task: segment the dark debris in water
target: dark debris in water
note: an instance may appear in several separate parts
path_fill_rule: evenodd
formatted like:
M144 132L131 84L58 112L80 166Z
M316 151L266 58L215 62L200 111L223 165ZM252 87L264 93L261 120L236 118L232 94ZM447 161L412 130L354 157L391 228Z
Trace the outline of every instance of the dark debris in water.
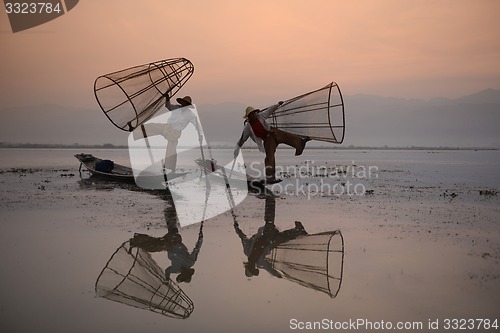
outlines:
M63 177L73 177L76 175L73 173L61 173L60 176Z
M445 192L443 192L440 196L444 197L445 198L447 197L454 198L458 196L458 194L454 192L450 193L449 194L447 189Z
M0 170L0 174L9 173L23 175L31 174L36 173L48 173L46 172L53 173L62 172L68 176L74 176L74 174L73 173L69 173L70 169L52 169L32 168L12 168L8 169Z
M495 196L497 195L497 191L493 190L479 190L479 194L481 195L490 196Z
M24 168L12 168L6 171L7 172L19 174L29 174L37 172L42 171L42 169L38 169Z
M491 254L487 252L485 252L480 256L484 259L485 259L492 256L491 255Z

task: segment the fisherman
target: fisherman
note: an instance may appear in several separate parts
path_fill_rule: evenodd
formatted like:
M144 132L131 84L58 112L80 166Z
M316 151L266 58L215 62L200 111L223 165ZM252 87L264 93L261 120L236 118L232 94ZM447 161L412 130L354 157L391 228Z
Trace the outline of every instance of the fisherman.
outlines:
M134 139L136 140L157 135L163 136L167 141L164 163L164 169L174 173L177 165L177 149L179 138L181 137L181 133L191 122L197 130L200 144L201 144L203 139L202 130L197 118L197 115L192 111L196 109L192 102L192 99L189 95L175 100L180 104L172 104L168 95L165 95L166 99L165 106L171 113L166 123L154 122L155 117L152 119L139 129L134 130Z
M281 181L275 179L275 154L277 146L282 143L286 144L295 148L295 156L301 155L304 149L306 144L310 139L309 137L301 136L275 128L269 125L266 119L272 115L273 113L284 102L280 102L264 110L254 109L251 105L246 108L244 119L246 119L244 128L241 136L234 150L234 157L237 157L240 149L249 137L257 144L259 150L265 153L265 165L266 183L271 184Z
M171 104L170 99L167 95L165 107L171 111L172 113L167 122L169 134L166 138L168 139L165 161L165 169L175 170L177 163L177 150L178 140L181 136L181 132L191 123L194 125L198 133L200 145L203 140L202 132L197 117L192 110L196 108L192 103L192 99L189 95L182 98L177 98L176 101L180 104Z

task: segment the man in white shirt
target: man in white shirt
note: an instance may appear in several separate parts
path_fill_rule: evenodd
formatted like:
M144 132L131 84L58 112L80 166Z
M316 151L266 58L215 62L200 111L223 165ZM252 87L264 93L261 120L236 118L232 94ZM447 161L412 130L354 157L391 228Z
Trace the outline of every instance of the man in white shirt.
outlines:
M193 111L195 107L190 96L186 96L182 98L177 98L176 101L180 104L172 104L167 96L165 106L171 113L166 123L146 123L142 131L134 130L134 139L136 140L145 137L160 135L164 137L167 141L167 145L164 162L164 168L173 172L175 172L177 161L177 149L178 141L181 136L181 133L191 122L198 132L200 143L203 140L202 131L196 115Z
M165 168L174 171L177 163L177 150L178 140L181 136L181 132L191 123L195 126L199 136L199 142L202 142L202 132L196 116L191 109L195 109L190 96L175 99L180 104L171 104L168 97L165 105L172 113L167 122L167 125L165 129L167 135L164 137L168 140L165 161Z

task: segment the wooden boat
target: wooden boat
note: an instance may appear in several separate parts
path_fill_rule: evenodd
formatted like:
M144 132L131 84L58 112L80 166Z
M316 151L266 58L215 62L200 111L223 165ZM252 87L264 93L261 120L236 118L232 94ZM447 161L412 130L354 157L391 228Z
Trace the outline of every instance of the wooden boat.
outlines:
M80 167L79 171L81 171L82 164L93 175L109 179L130 182L134 182L134 178L133 171L130 167L125 166L115 163L111 171L109 172L99 171L95 165L105 160L92 156L94 155L82 153L74 155L80 162Z
M130 167L124 166L111 161L98 158L90 154L80 153L80 154L73 155L81 162L79 172L83 164L92 175L105 179L117 181L134 183L136 182L133 171ZM141 175L141 181L136 185L150 189L156 189L159 183L164 183L164 179L164 175L156 175L152 174L147 176ZM169 173L167 176L169 180L184 176L188 174L188 172L181 172L179 173ZM101 163L106 162L112 166L107 170L103 171L103 169L99 168L99 163ZM164 184L160 188L166 187L166 185Z

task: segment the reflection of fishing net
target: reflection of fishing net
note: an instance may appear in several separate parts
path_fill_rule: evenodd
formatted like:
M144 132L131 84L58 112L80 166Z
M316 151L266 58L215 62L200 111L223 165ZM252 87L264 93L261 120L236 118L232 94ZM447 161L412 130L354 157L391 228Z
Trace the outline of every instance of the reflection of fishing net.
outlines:
M165 104L165 95L167 94L171 97L184 85L194 72L194 67L189 60L182 58L177 58L154 62L99 76L95 81L94 86L95 96L102 110L115 126L126 131L131 131L153 116Z
M273 114L272 118L273 126L281 129L285 131L308 137L315 140L337 143L343 143L345 128L344 105L340 90L337 83L333 82L322 88L285 101Z
M139 248L131 248L128 240L120 246L111 257L99 276L96 282L95 287L96 294L101 297L121 303L163 314L170 317L181 318L187 318L192 312L194 308L193 302L180 288L175 282L165 277L165 272L158 266L149 253Z
M291 240L280 245L272 250L268 257L273 265L273 268L279 271L285 279L298 283L303 286L326 293L333 298L338 294L341 285L343 270L344 246L343 238L341 232L339 230L312 235L308 235Z

